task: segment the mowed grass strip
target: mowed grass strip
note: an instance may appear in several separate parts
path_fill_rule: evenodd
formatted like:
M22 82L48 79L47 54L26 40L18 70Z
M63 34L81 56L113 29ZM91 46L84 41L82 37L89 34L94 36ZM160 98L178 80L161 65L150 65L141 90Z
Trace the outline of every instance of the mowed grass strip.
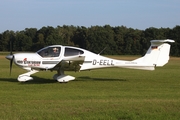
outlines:
M36 119L40 120L49 119L95 119L113 119L111 120L117 119L119 120L124 119L128 120L137 119L173 119L175 120L180 118L180 58L172 57L167 65L161 68L158 68L154 71L135 70L119 68L113 68L94 70L90 71L72 72L67 71L65 73L76 77L76 80L63 84L57 82L52 79L52 77L56 72L43 71L33 75L34 79L35 80L24 83L20 83L16 80L19 74L25 73L26 71L14 65L13 66L11 77L9 74L9 61L4 58L6 56L0 56L0 119L30 119L28 120ZM119 59L133 59L138 56L110 56Z

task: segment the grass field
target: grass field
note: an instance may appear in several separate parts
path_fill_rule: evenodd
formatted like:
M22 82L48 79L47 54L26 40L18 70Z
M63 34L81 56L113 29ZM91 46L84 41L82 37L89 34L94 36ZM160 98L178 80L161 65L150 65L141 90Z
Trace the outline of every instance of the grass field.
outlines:
M3 55L0 56L0 120L50 120L69 120L82 120L135 120L133 119L142 120L150 120L154 119L163 120L175 120L180 119L180 58L171 58L168 64L161 68L158 68L154 71L148 71L125 69L120 68L102 69L90 71L72 72L67 72L65 73L76 77L76 80L68 83L62 84L51 79L55 72L44 71L33 75L35 80L24 83L20 83L16 80L19 74L26 72L13 64L12 75L9 77L9 61L5 59ZM120 59L135 59L131 56L110 56Z

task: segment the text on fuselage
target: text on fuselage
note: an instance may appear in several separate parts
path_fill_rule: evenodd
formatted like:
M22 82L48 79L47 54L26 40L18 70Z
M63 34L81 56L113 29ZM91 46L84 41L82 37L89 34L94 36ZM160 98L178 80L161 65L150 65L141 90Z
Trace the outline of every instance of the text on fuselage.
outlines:
M27 58L22 59L24 60L17 60L18 65L19 64L22 64L30 66L40 66L41 62L42 61L33 61L29 60L31 61L27 60Z
M113 60L106 60L100 59L102 60L93 60L92 65L98 65L96 64L100 65L104 65L111 66L112 65L113 66L114 65Z

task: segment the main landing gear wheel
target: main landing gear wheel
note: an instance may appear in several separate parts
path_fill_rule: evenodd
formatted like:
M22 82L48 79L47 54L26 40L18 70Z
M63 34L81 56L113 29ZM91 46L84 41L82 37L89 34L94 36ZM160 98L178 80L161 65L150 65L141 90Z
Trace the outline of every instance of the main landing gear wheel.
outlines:
M53 76L53 80L54 79L61 83L65 83L75 79L75 77L68 75L63 75L65 74L61 75L56 74Z

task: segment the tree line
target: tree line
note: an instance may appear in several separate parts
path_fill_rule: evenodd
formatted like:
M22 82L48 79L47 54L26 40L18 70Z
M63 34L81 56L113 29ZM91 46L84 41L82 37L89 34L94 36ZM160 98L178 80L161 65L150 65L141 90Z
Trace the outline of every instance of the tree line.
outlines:
M121 26L111 27L110 25L86 27L82 26L70 26L64 25L62 26L53 27L49 26L40 28L42 29L32 28L27 28L21 31L8 31L10 30L5 31L0 34L0 51L10 51L12 43L12 51L36 51L46 46L56 44L74 46L86 49L96 53L100 53L104 48L105 50L101 54L112 55L144 55L150 45L150 40L161 39L172 39L176 41L172 44L171 51L171 56L180 56L180 26L177 25L173 28L157 28L151 27L144 30L135 29L131 28L127 28L126 26Z

